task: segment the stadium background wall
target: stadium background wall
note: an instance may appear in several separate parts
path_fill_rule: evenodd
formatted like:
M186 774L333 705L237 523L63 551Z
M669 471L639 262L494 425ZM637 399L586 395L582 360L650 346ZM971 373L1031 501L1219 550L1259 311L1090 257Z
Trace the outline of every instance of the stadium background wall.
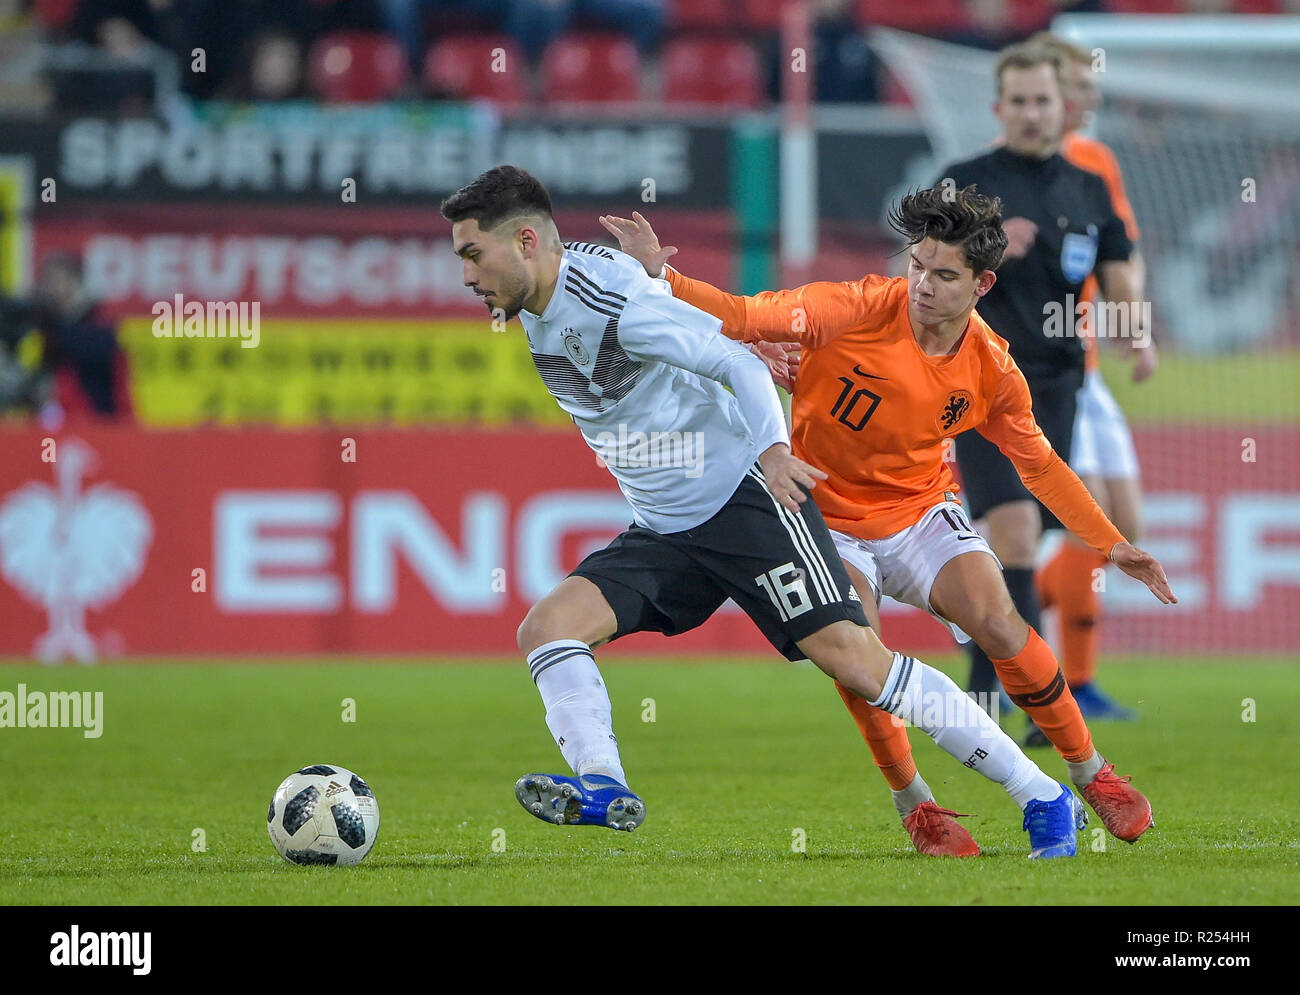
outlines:
M573 428L510 430L190 429L89 428L55 436L57 461L45 462L47 433L32 429L0 432L0 531L4 580L0 585L0 656L29 657L61 625L64 639L87 637L101 656L400 654L442 656L514 653L514 631L527 609L589 551L604 544L630 521L630 509ZM1136 442L1149 472L1150 547L1164 562L1181 604L1165 609L1137 583L1112 577L1105 596L1117 623L1106 628L1110 650L1162 647L1165 652L1220 650L1283 652L1300 642L1300 618L1294 610L1300 495L1297 461L1265 460L1246 484L1236 472L1238 432L1220 429L1199 465L1157 457L1184 444L1185 429L1140 429ZM733 609L679 639L647 634L619 641L609 653L751 655L766 646L748 619ZM917 652L949 647L945 630L913 609L887 609L883 622L890 645ZM1284 430L1256 432L1261 450L1293 444ZM355 441L355 463L343 460L346 439Z
M78 642L100 657L208 654L508 654L528 603L631 518L616 489L539 384L516 326L493 334L480 304L466 291L436 202L487 165L511 158L549 182L565 237L604 242L596 215L642 208L682 251L677 261L692 275L750 292L781 281L762 261L774 248L775 120L771 115L647 117L630 122L546 113L512 120L462 107L233 107L209 104L184 126L146 119L0 120L0 278L7 293L24 293L39 262L55 250L81 253L90 284L130 355L139 426L53 432L0 425L0 655L30 658L56 630L64 650ZM1293 309L1260 350L1199 359L1166 350L1162 386L1130 392L1121 373L1107 378L1133 419L1149 500L1146 545L1165 563L1182 604L1168 610L1114 572L1107 579L1106 650L1287 653L1300 644L1300 395ZM904 113L876 108L819 117L821 245L814 271L823 280L894 271L893 246L878 223L886 204L911 178L928 174L924 131ZM178 293L188 300L258 301L262 339L254 350L228 340L155 338L150 309ZM750 623L733 609L679 640L645 636L621 642L609 652L747 654L765 649ZM890 645L919 652L950 646L942 629L917 612L885 606ZM85 465L42 462L47 437L66 454L84 440ZM35 528L67 528L51 555L35 552ZM357 463L340 460L341 439L357 440ZM357 180L356 203L341 199L340 182ZM205 570L206 591L192 591L194 569ZM749 164L768 163L766 191ZM117 530L95 514L126 515ZM47 178L58 196L40 197Z

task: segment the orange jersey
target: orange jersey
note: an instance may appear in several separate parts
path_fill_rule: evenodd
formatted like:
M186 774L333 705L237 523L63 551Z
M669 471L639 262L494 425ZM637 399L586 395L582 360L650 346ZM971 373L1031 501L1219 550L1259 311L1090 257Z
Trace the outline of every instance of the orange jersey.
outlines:
M1104 143L1072 131L1064 135L1060 154L1068 161L1078 167L1099 175L1104 181L1110 194L1115 213L1124 223L1128 237L1134 243L1139 241L1140 231L1131 205L1127 197L1120 168L1114 154Z
M1128 237L1136 244L1140 236L1138 224L1125 190L1121 171L1113 152L1102 142L1072 131L1065 134L1060 154L1072 164L1099 175L1106 183L1115 212L1124 223ZM1084 329L1085 369L1092 370L1098 367L1098 355L1095 340L1092 336L1092 322L1088 321ZM1100 289L1094 274L1090 275L1084 283L1081 293L1081 300L1096 301L1100 299Z
M1122 538L1063 460L1054 452L1033 417L1029 387L1003 341L975 312L955 353L937 357L922 353L910 325L906 279L869 275L857 281L815 283L793 290L738 297L667 269L674 295L722 319L724 335L740 340L800 341L804 351L793 400L793 454L827 473L828 479L818 483L812 494L830 528L868 540L886 537L916 523L928 509L957 492L950 466L952 437L975 428L1010 458L1027 487L1074 532L1106 555Z

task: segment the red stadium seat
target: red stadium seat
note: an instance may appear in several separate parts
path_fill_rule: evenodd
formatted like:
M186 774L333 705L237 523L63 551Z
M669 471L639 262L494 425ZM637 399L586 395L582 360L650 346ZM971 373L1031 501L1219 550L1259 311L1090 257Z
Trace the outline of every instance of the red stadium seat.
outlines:
M528 66L525 56L513 39L506 36L462 35L443 38L429 48L423 66L423 80L429 90L462 99L486 99L505 106L518 106L528 100Z
M725 28L731 25L734 19L738 1L728 0L670 0L667 24L671 29L692 28Z
M664 80L664 101L670 103L697 103L738 107L757 107L763 102L759 60L752 47L745 41L683 38L672 41L665 45L662 56L662 73Z
M79 4L80 0L34 0L32 10L38 20L52 31L61 31L70 24Z
M1282 0L1234 0L1234 8L1236 13L1249 14L1282 14Z
M551 43L544 52L542 63L543 93L545 100L559 102L601 103L637 101L641 99L640 60L635 45L625 37L614 34L579 34L562 37Z
M781 19L781 10L792 0L740 0L742 13L741 22L744 27L756 30L779 30Z
M410 79L405 54L399 44L387 35L363 32L340 32L323 37L313 45L309 59L309 76L313 92L325 100L340 102L365 102L383 100L393 97Z
M1010 7L1011 22L1017 35L1028 35L1048 28L1058 8L1049 0L1011 0Z
M965 4L960 0L928 0L918 3L900 3L896 0L859 0L857 11L859 21L866 26L890 27L912 32L930 35L948 35L967 30L971 23Z

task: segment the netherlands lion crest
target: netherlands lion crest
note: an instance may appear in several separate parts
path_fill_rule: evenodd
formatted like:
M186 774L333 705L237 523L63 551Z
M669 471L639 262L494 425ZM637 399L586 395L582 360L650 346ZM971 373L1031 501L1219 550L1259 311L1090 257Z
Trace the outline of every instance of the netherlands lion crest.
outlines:
M944 433L948 433L961 422L971 408L972 396L968 391L958 390L950 394L938 417L939 426Z

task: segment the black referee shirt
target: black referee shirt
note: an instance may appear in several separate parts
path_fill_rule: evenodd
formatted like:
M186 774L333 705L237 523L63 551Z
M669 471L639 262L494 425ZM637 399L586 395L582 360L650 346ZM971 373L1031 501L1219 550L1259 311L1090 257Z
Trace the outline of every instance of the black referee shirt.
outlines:
M1074 166L1056 153L1046 159L1027 158L1000 147L978 157L951 165L938 182L950 178L959 190L973 183L978 193L1002 198L1004 220L1021 216L1038 224L1037 236L1024 258L1004 260L997 270L997 283L977 304L978 313L1009 343L1011 355L1030 382L1084 369L1083 343L1073 334L1075 312L1068 294L1076 304L1086 277L1103 262L1128 260L1133 248L1121 219L1115 214L1105 182L1095 174ZM1055 327L1049 325L1048 303L1059 302Z

